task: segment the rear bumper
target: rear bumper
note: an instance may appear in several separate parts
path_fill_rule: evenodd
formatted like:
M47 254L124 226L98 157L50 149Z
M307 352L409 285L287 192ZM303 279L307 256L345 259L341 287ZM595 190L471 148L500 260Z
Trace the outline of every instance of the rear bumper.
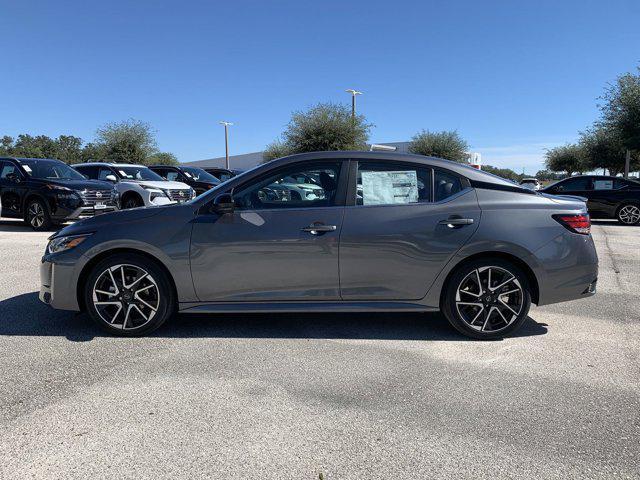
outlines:
M39 299L44 303L56 309L78 311L79 309L75 287L75 269L73 265L57 264L43 259L40 266L40 286Z
M544 305L588 297L595 294L598 275L598 257L592 237L568 232L558 237L535 252L535 256L541 267L537 273L539 288L539 300L538 305Z

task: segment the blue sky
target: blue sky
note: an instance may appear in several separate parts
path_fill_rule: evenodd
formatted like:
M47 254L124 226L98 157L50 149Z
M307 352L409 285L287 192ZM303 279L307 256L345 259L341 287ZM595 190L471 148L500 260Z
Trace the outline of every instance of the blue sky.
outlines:
M160 149L174 153L184 162L224 155L224 138L219 119L234 121L231 133L231 154L258 151L279 135L292 112L323 101L350 102L346 87L362 90L358 108L374 125L371 141L404 141L421 129L457 129L482 156L484 162L534 173L542 166L543 149L576 139L577 133L597 117L597 99L607 82L640 64L639 0L471 1L312 1L117 1L41 2L0 0L0 21L3 73L0 77L0 134L74 134L89 142L99 124L133 118L148 122L156 129Z

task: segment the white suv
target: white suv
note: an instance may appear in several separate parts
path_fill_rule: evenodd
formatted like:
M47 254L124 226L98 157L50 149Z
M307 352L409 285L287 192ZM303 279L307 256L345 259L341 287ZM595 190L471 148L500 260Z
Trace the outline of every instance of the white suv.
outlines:
M189 186L181 182L171 181L166 180L145 166L140 165L96 162L73 165L76 170L91 179L105 180L114 183L120 198L120 207L124 209L145 206L166 205L188 201L195 197L195 191Z

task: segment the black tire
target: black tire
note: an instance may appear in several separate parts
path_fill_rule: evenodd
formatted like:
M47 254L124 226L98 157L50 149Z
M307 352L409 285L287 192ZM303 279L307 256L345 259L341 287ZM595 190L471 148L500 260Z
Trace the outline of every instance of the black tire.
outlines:
M38 198L33 198L28 201L25 208L25 214L24 221L35 231L46 231L51 229L53 225L46 202Z
M157 329L174 314L176 307L175 293L167 274L156 262L141 255L126 253L111 256L99 262L92 270L85 283L83 292L87 313L100 328L112 334L122 336L139 336L147 334ZM96 306L96 302L112 302L112 305L102 304ZM115 279L117 289L111 288ZM127 280L123 286L122 276ZM123 266L124 272L117 266ZM108 269L113 269L110 276ZM117 309L119 302L121 309ZM146 276L141 275L146 272Z
M486 257L469 262L457 268L450 277L444 291L441 301L441 310L454 328L466 336L477 339L496 339L504 337L520 328L527 318L531 303L530 287L526 274L514 264L500 258ZM498 289L495 288L508 279L511 275L514 279ZM487 289L487 282L491 273L491 289ZM479 289L475 287L479 280L482 285Z
M616 213L616 218L618 222L624 225L638 225L640 222L640 205L633 203L626 203L619 207Z
M122 203L122 209L127 209L140 207L144 206L144 203L142 199L139 195L135 194L130 194L128 195L127 195Z

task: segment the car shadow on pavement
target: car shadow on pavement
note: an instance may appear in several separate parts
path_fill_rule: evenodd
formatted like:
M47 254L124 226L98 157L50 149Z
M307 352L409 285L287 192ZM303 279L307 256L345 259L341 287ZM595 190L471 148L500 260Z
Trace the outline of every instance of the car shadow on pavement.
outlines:
M0 232L33 232L35 233L31 227L23 221L18 219L14 220L10 220L2 219L0 222ZM53 233L61 229L63 226L55 226L47 230L43 231Z
M179 315L148 336L166 338L273 338L344 339L450 341L466 341L470 340L453 329L441 313L422 314L418 313L275 313L228 314L211 315ZM62 336L71 341L89 341L96 337L110 336L93 324L87 315L52 309L39 301L37 293L33 292L0 301L0 336ZM547 334L547 324L537 322L529 317L524 325L512 336L522 337Z

